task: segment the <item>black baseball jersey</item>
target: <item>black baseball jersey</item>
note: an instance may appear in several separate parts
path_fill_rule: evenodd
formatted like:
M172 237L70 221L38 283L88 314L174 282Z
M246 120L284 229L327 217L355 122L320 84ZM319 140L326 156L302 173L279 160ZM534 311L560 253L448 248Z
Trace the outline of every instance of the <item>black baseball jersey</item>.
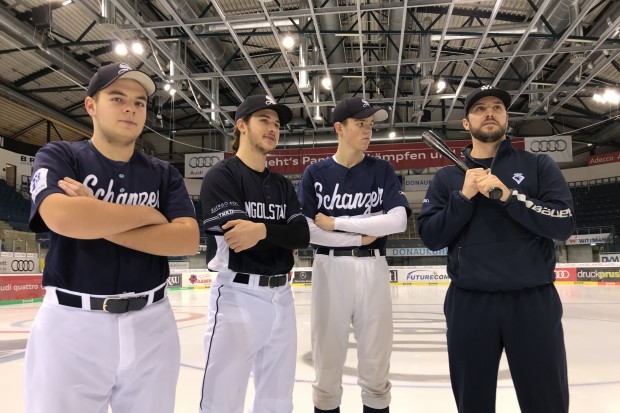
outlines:
M309 166L305 169L299 188L299 198L306 216L313 219L319 212L332 217L344 217L369 216L385 213L393 208L401 206L406 209L407 215L411 215L411 209L403 192L393 167L388 161L365 155L363 161L350 168L345 167L339 164L331 157ZM385 248L387 241L387 235L378 239L364 248Z
M203 180L201 191L203 222L207 239L207 267L213 271L231 271L254 274L271 275L288 273L294 264L292 251L272 244L263 239L250 249L237 253L230 249L223 238L222 225L231 220L240 219L282 225L297 222L305 222L294 188L289 180L279 174L272 173L266 169L262 172L257 172L246 165L235 156L218 163L208 171Z
M58 181L66 177L72 178L92 189L96 198L111 203L152 206L162 213L169 221L181 217L195 217L195 211L182 177L176 168L167 163L136 150L128 162L113 161L102 155L90 141L74 142L53 142L40 149L36 154L30 191L32 202L30 217L30 228L35 232L50 231L37 211L42 202L49 194L65 192L58 187ZM83 240L66 237L51 231L50 247L43 273L43 284L83 293L103 295L147 291L165 282L169 274L168 257L158 256L123 247L103 239Z

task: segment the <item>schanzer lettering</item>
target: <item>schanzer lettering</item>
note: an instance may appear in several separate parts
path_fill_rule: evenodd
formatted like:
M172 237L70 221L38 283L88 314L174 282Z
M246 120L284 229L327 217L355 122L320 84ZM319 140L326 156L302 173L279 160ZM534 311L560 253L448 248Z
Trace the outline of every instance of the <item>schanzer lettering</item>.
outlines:
M94 192L95 197L106 202L131 205L143 205L159 208L159 191L155 192L148 192L130 193L128 192L117 194L113 191L114 180L111 179L108 185L107 192L105 189L101 188L95 190L98 180L97 176L90 174L84 180L83 184Z
M362 193L360 192L353 194L346 193L342 195L338 193L339 184L336 184L332 195L322 195L323 186L320 182L316 182L315 187L316 195L318 199L318 208L323 207L328 210L335 210L333 208L354 210L365 206L364 214L368 214L371 212L371 208L382 204L383 188L377 188L377 190L369 193Z
M257 202L245 202L245 206L246 212L250 218L266 219L275 220L281 219L285 219L286 215L286 205L268 204Z

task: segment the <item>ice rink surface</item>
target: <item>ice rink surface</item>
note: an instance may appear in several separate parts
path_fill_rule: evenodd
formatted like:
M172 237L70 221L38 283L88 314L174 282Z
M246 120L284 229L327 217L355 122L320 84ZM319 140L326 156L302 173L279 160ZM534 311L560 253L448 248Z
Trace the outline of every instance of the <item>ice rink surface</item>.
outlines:
M392 399L390 410L395 413L456 413L449 381L445 334L445 322L442 309L446 286L392 286L394 318L394 345L391 363ZM576 413L620 413L620 336L620 286L598 286L565 284L557 286L564 305L563 321L568 358L570 390L570 411ZM176 315L181 343L181 370L176 392L177 396L175 413L196 413L198 409L204 362L203 339L206 327L209 289L168 291ZM30 326L40 303L0 306L0 412L23 413L22 386L23 357ZM294 286L298 327L297 369L294 396L294 413L313 413L311 384L314 378L310 347L310 310L311 286ZM356 364L355 341L351 332L349 351L343 379L344 396L340 411L348 413L362 411L359 387L356 382ZM497 398L497 413L520 413L506 362L503 358L500 368ZM244 411L248 411L253 392L251 381Z

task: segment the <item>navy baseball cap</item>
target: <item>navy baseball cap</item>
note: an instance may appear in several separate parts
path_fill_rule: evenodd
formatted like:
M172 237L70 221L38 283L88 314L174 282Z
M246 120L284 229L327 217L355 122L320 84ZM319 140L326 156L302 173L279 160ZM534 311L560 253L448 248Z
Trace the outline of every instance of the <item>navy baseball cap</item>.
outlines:
M156 90L156 86L152 79L145 73L141 71L132 69L128 64L122 63L112 63L107 65L100 67L91 79L88 87L87 96L91 97L95 95L98 91L107 87L117 80L123 78L135 80L143 86L148 96L152 95Z
M291 121L293 117L292 110L287 106L283 104L279 104L268 95L254 95L248 97L239 105L235 114L235 122L240 119L242 119L262 109L269 109L273 110L278 114L280 125L285 125Z
M484 97L493 96L499 98L503 103L506 109L510 108L511 102L511 97L509 93L505 90L488 85L477 88L470 92L467 96L465 100L465 115L466 117L472 106L480 99Z
M372 116L375 121L385 121L388 117L388 112L383 109L372 107L367 100L359 97L353 97L339 102L334 109L332 115L332 119L333 123L338 122L342 122L349 118L360 119L364 119Z

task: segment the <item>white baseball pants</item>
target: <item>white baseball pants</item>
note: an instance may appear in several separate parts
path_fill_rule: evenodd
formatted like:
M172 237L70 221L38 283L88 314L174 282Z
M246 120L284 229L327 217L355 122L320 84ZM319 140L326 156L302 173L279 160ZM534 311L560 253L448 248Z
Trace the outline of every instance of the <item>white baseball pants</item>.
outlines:
M258 276L251 275L249 284L233 283L234 273L219 272L211 288L208 327L205 338L206 364L200 407L201 413L242 413L250 374L253 371L255 394L250 413L291 413L293 408L292 396L295 377L296 357L296 319L292 292L289 283L279 287L258 286Z
M382 409L388 406L391 400L391 384L388 379L393 337L392 307L389 280L389 270L385 257L381 256L363 258L355 257L335 257L331 255L316 254L313 264L311 326L312 349L316 378L313 384L313 402L316 407L323 410L331 410L340 406L342 395L342 377L349 341L349 330L352 323L357 347L358 369L358 383L361 388L362 401L365 406L377 409Z
M107 413L109 404L115 413L172 413L174 409L176 388L180 365L180 347L176 322L167 297L140 310L119 314L112 314L63 306L58 304L55 294L48 291L34 321L26 348L24 389L26 413Z

